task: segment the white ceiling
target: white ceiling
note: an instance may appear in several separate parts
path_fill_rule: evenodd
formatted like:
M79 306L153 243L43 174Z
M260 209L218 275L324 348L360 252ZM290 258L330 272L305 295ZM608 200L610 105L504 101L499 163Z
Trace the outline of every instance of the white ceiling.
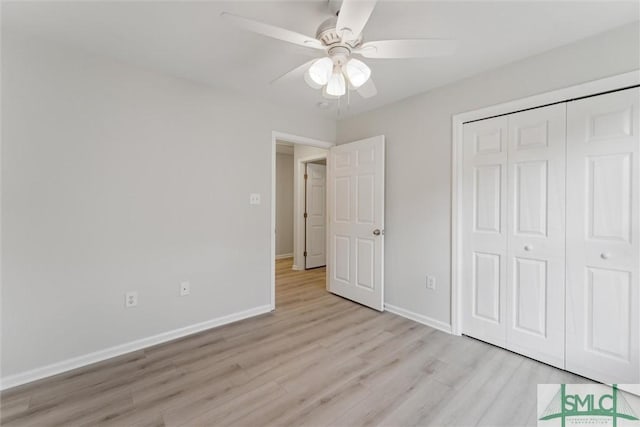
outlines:
M308 60L316 53L306 49L239 30L220 19L220 12L228 11L313 36L318 25L329 16L326 0L301 0L292 2L274 1L120 2L2 2L2 30L56 41L213 86L223 86L273 102L336 117L336 108L320 109L316 106L322 99L319 91L311 89L302 80L272 85L268 82ZM498 1L494 2L476 1L379 1L364 32L365 40L400 38L453 38L459 40L459 49L453 57L401 60L368 60L379 95L366 101L353 93L348 111L341 111L344 116L372 109L427 90L638 20L640 10L638 0L621 2L611 1Z

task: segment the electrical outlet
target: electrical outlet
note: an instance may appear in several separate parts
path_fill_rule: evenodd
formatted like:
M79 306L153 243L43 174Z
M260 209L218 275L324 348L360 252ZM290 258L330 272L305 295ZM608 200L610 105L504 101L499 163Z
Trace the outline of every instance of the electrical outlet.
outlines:
M252 193L251 195L250 193L250 199L249 203L252 205L259 205L261 202L261 198L260 194L256 193Z
M190 294L190 283L185 281L186 282L181 282L180 287L180 296L186 296Z
M436 280L434 276L430 276L428 275L426 279L426 288L431 290L435 290L436 288Z
M138 302L138 295L137 291L130 291L125 294L125 307L128 308L137 306Z

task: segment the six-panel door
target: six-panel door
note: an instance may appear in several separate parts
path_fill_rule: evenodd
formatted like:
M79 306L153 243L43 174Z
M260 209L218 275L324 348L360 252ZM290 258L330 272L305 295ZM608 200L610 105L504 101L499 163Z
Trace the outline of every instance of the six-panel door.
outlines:
M640 190L640 90L635 88L465 124L464 128L463 193L463 305L463 333L470 335L602 382L613 383L640 383Z
M561 368L564 368L565 246L565 104L559 104L508 115L508 175L507 220L509 230L507 244L507 348Z
M328 204L329 222L328 245L330 261L328 265L327 278L329 291L380 311L384 309L383 269L384 258L384 136L379 136L330 148L328 160Z
M506 345L506 277L507 237L506 214L507 170L507 117L498 117L464 125L463 208L464 231L463 276L465 287L464 297L463 323L464 333L503 347Z
M640 112L640 90L635 88L575 101L568 104L567 151L567 328L566 369L599 381L610 383L640 383L640 320L639 315L640 223L640 147L639 130Z
M305 260L305 268L314 268L326 265L326 166L321 164L308 163L306 166L307 177L306 182L306 204L305 239L306 243L305 248L306 255Z

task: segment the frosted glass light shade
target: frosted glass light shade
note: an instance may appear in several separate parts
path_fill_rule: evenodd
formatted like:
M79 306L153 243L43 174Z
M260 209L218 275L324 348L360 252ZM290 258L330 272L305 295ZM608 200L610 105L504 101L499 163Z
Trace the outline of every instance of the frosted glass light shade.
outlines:
M330 77L333 70L334 65L332 59L328 57L324 57L314 62L311 66L308 71L309 77L312 81L318 85L322 86L328 83Z
M304 75L304 79L305 81L311 88L316 89L321 89L324 85L319 84L314 81L311 77L309 70L307 70Z
M352 57L347 63L345 69L347 75L351 84L355 89L361 86L370 78L371 72L370 68L364 63Z
M346 84L344 76L339 68L338 70L334 71L329 80L327 84L326 91L328 95L335 96L343 96L346 92Z
M339 96L334 96L327 93L327 86L324 86L322 89L322 95L325 99L334 100L338 99L341 97Z

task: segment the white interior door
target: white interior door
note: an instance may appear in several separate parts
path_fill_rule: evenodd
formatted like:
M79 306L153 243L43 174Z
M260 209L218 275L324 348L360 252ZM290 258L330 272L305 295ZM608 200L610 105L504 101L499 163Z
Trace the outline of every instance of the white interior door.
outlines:
M509 196L507 202L508 221L507 262L507 348L564 369L565 255L565 143L566 105L564 103L508 115L508 178Z
M503 347L506 343L506 260L507 238L506 215L507 165L507 118L503 116L464 124L463 171L463 280L464 285L463 298L463 333Z
M635 88L567 103L567 335L566 366L569 370L605 383L640 383L640 321L639 317L640 229L640 137L640 90Z
M307 163L306 168L305 180L306 188L305 194L306 198L305 205L305 268L309 269L324 266L326 265L326 172L326 166L321 164Z
M329 224L328 243L329 262L327 272L327 285L329 291L380 311L384 309L383 269L384 241L384 136L375 137L333 147L329 150L327 187Z

